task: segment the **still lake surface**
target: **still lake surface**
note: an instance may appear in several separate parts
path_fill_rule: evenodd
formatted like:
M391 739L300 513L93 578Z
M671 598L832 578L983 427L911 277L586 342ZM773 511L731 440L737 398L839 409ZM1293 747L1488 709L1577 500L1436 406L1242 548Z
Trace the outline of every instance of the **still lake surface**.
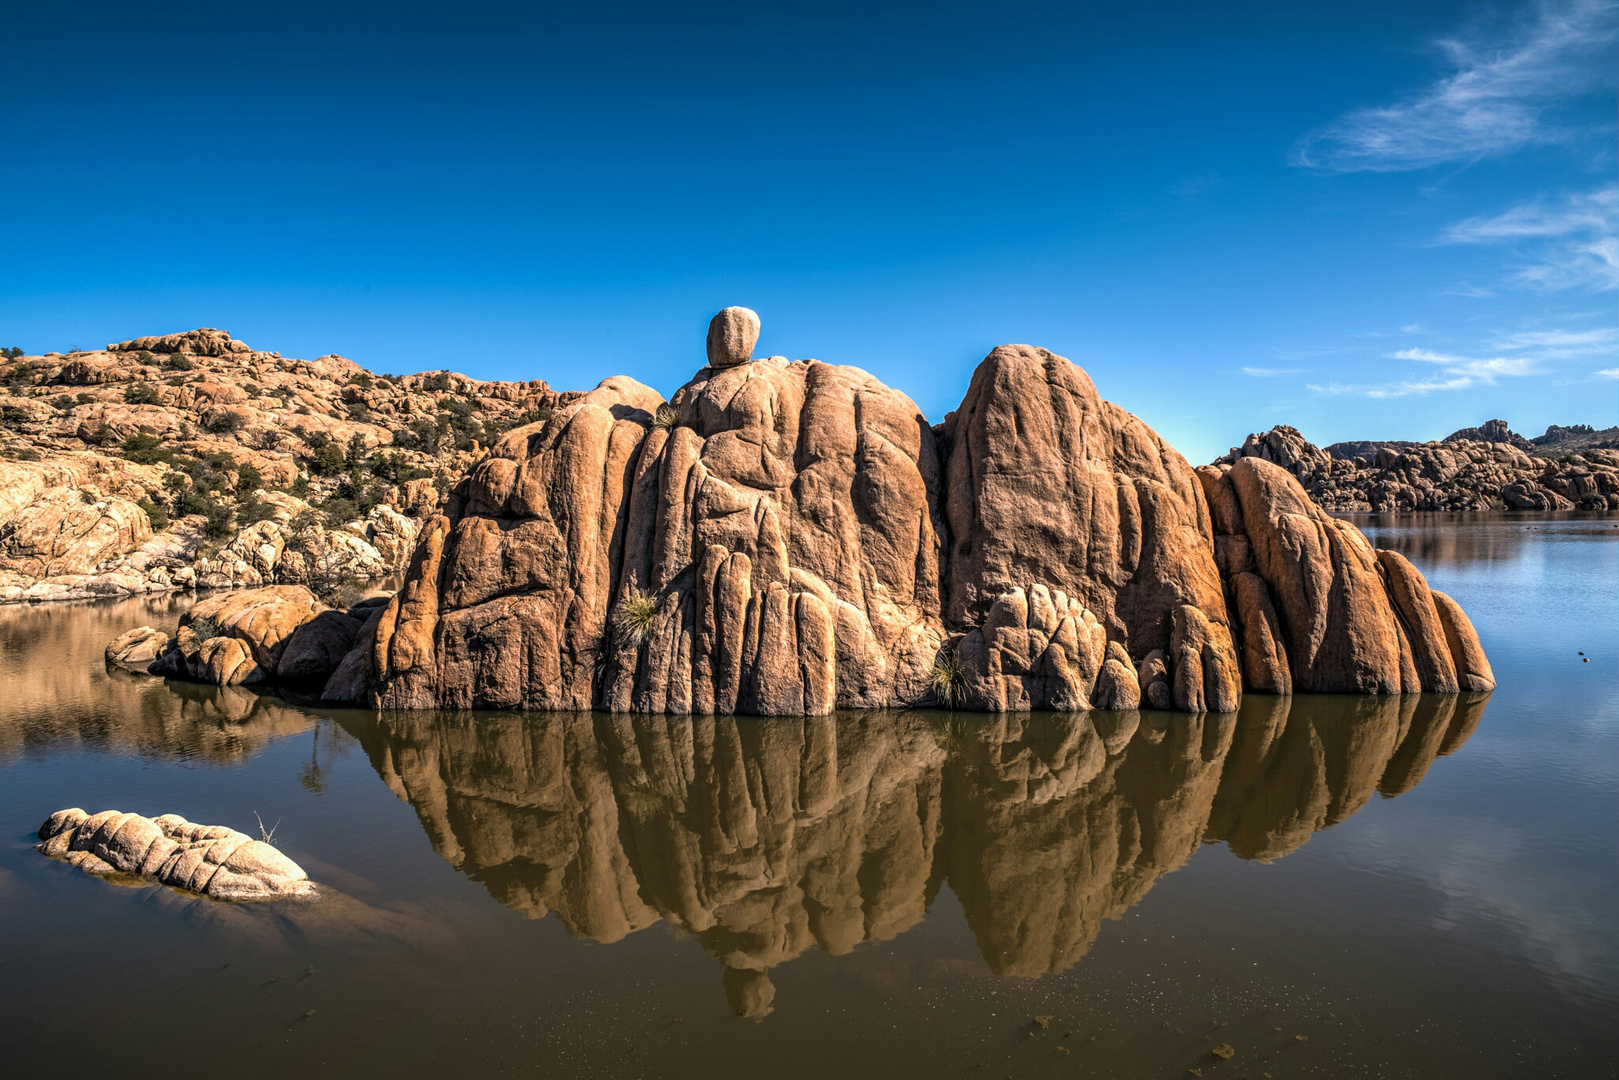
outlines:
M117 633L144 622L171 629L185 599L0 609L0 1071L10 1076L172 1075L226 1069L235 1076L1192 1076L1614 1076L1619 1053L1619 518L1584 516L1424 515L1357 519L1379 545L1399 548L1474 618L1501 685L1491 696L1247 698L1238 715L850 713L814 720L339 711L106 671L101 648ZM71 805L163 813L255 831L255 811L324 890L317 904L220 904L159 887L113 885L36 854L32 835L49 812Z

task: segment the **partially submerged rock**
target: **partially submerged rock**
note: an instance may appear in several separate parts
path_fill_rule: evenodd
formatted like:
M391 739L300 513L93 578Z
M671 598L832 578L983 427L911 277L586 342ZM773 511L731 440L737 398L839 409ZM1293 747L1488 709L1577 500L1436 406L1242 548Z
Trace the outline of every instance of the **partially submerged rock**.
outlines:
M143 626L125 632L108 644L105 650L105 659L107 663L131 672L146 673L154 661L164 652L169 641L169 635L150 626Z
M1321 514L1290 473L1255 457L1201 474L1139 419L1101 398L1083 370L1049 351L1021 345L996 348L977 369L961 407L934 429L909 398L856 368L776 357L750 360L759 324L751 310L728 307L710 325L707 363L669 402L636 381L616 376L537 423L508 433L454 490L444 513L427 522L402 590L377 623L367 673L347 670L343 689L384 708L603 708L616 712L818 715L834 709L936 703L999 711L1150 707L1222 712L1236 709L1243 691L1392 693L1494 686L1466 616L1444 606L1407 562L1377 555L1359 530Z
M198 825L172 813L154 819L109 809L92 815L77 807L54 812L39 829L40 851L50 857L63 859L93 875L120 874L149 878L163 884L224 900L258 900L312 896L316 888L302 869L273 846L223 826Z

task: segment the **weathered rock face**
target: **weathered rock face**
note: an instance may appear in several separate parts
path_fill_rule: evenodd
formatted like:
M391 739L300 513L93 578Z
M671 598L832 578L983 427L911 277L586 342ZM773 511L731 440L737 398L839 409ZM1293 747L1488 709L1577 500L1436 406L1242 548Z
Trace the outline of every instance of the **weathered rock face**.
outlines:
M1384 694L1494 689L1494 682L1471 624L1454 604L1456 641L1447 638L1439 594L1431 591L1419 571L1395 551L1376 551L1355 526L1331 517L1312 502L1286 469L1256 457L1243 457L1233 465L1198 469L1213 515L1221 573L1227 582L1244 650L1243 672L1250 690L1273 693L1293 691ZM1472 675L1465 686L1457 676L1465 664Z
M999 347L979 366L961 408L936 432L907 397L854 368L777 357L745 362L757 325L728 308L711 327L710 350L740 334L748 349L726 347L667 403L640 383L616 377L540 423L508 433L458 486L445 513L427 523L403 589L377 625L370 677L380 707L605 708L615 712L819 715L839 707L885 707L929 701L993 710L1171 707L1191 711L1234 711L1244 688L1283 695L1297 689L1382 693L1458 687L1440 657L1478 647L1464 617L1455 624L1458 646L1440 645L1446 625L1417 572L1377 558L1359 532L1321 516L1287 472L1240 470L1245 486L1203 477L1138 419L1101 399L1086 375L1063 357L1025 346Z
M308 897L316 890L303 870L274 847L226 827L193 824L173 813L151 819L110 809L92 815L76 807L53 813L39 829L40 851L50 857L64 859L88 873L103 875L117 873L151 878L163 884L196 892L216 899L240 901Z
M871 711L763 721L734 716L672 717L654 715L373 713L344 718L391 790L411 804L436 851L502 903L532 918L556 913L570 934L608 944L662 920L687 932L720 966L723 992L736 1013L758 1016L773 1006L772 970L815 947L839 956L867 942L888 940L921 922L945 882L960 902L986 962L995 971L1031 976L1067 968L1083 956L1109 919L1117 919L1208 840L1223 840L1239 858L1277 859L1358 810L1377 792L1394 797L1416 786L1436 758L1461 746L1483 715L1483 695L1361 698L1251 697L1236 715L1189 716L1160 713L1008 714L976 720L918 711Z
M1172 686L1178 709L1231 711L1241 696L1241 679L1213 555L1209 513L1192 467L1140 420L1100 398L1086 374L1063 357L1025 346L1002 346L978 367L962 405L946 422L946 504L951 536L945 617L952 626L976 626L955 650L968 671L967 702L991 708L1085 708L1091 703L1110 641L1136 659L1161 649L1180 676Z
M1615 449L1612 433L1551 427L1545 435L1529 441L1510 431L1504 421L1493 420L1478 428L1464 429L1436 442L1339 443L1322 449L1286 424L1255 435L1215 463L1228 465L1248 456L1277 464L1294 476L1318 505L1330 511L1350 512L1421 511L1619 509L1619 449Z

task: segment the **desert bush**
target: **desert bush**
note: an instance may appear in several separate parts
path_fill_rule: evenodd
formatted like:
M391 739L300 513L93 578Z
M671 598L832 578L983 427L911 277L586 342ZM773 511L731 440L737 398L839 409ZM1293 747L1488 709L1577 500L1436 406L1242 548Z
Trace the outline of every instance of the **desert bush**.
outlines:
M959 703L965 686L966 671L953 650L941 653L934 663L929 676L929 685L935 699L941 705L952 708Z
M157 404L160 399L158 388L148 383L136 382L126 387L124 393L124 402L131 404Z
M618 640L631 645L638 645L650 631L655 621L658 609L656 597L633 595L621 598L613 610L613 624Z
M141 500L138 504L147 515L152 527L155 532L162 532L169 528L171 520L168 510L160 504L150 500Z

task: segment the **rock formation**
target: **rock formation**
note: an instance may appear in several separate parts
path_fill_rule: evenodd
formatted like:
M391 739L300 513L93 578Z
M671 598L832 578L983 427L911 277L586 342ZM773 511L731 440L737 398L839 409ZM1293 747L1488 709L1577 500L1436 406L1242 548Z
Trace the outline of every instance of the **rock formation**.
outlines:
M153 819L109 809L92 815L77 807L54 812L39 829L40 851L50 857L63 859L86 872L99 875L120 874L151 878L163 884L203 894L215 899L241 901L309 897L316 889L303 870L274 847L226 827L193 824L178 815L168 814Z
M1246 466L1201 475L1140 420L1100 398L1087 376L1065 358L1028 346L1001 346L979 365L961 407L935 429L906 396L852 367L774 357L750 361L758 320L748 309L726 308L709 327L709 363L667 401L636 381L616 376L538 422L506 433L455 488L443 513L426 522L402 590L378 620L367 678L380 708L608 709L612 712L799 715L930 702L993 710L1171 707L1189 711L1234 711L1243 692L1455 690L1465 654L1470 689L1492 684L1475 636L1459 610L1432 597L1416 571L1380 559L1356 530L1321 516L1289 473Z
M275 681L293 686L321 688L324 699L345 704L363 700L370 685L363 672L388 597L365 598L344 611L328 608L305 587L293 585L224 592L198 602L181 615L174 639L148 626L124 633L106 647L107 661L129 670L226 687ZM156 656L143 668L138 659L150 652Z
M283 583L316 587L398 573L415 546L418 521L438 509L449 486L503 430L541 416L565 399L542 382L485 383L444 371L402 377L375 375L336 355L303 361L253 349L217 329L120 342L98 351L23 357L4 366L0 383L0 600L43 600Z
M1549 428L1545 435L1529 441L1512 432L1503 421L1493 420L1478 428L1463 429L1435 443L1357 442L1317 447L1291 426L1282 425L1248 438L1215 464L1227 466L1242 458L1256 458L1280 465L1301 483L1311 499L1325 510L1341 512L1513 510L1619 510L1619 431L1595 432L1590 429Z
M837 955L917 926L945 884L958 896L987 965L997 972L1030 976L1061 970L1081 959L1108 920L1118 918L1209 840L1225 841L1240 858L1274 860L1357 811L1375 792L1395 796L1415 787L1437 756L1456 750L1479 722L1484 695L1356 698L1251 697L1236 715L1190 716L1148 712L1006 714L979 720L933 712L867 711L787 719L642 715L381 713L345 717L388 786L413 806L435 850L502 903L535 919L554 912L574 936L612 943L662 919L684 930L722 967L722 988L736 1013L759 1016L773 1007L772 969L815 947Z

